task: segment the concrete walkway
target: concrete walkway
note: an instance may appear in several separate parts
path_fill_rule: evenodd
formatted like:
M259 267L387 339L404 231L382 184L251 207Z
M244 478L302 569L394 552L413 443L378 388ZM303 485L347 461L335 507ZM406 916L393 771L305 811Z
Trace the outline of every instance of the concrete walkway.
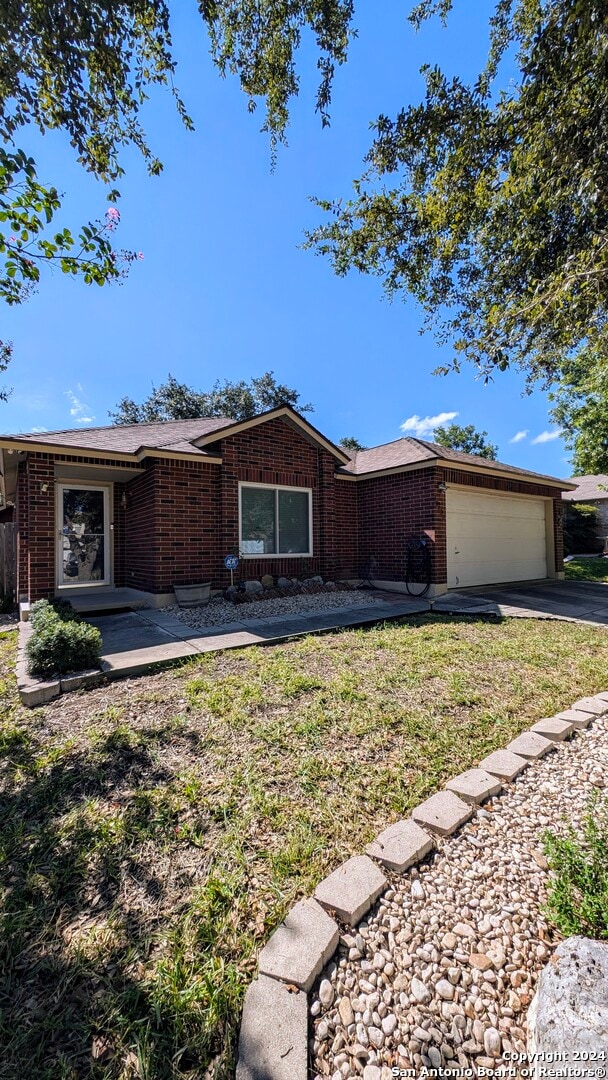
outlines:
M253 645L277 643L291 637L355 626L359 626L429 611L429 601L395 594L382 594L382 601L368 602L363 595L356 606L260 619L245 619L227 624L194 629L163 610L144 609L134 612L96 616L87 620L100 629L103 641L101 656L104 672L112 677L138 673L150 668L172 663L176 659L227 649Z

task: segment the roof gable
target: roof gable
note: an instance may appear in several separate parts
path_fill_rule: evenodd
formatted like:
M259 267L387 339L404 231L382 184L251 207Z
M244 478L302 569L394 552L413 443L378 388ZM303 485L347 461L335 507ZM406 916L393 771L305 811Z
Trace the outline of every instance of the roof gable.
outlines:
M194 444L201 448L212 445L216 442L276 419L282 419L300 431L308 439L326 450L342 464L349 464L351 459L348 453L329 440L307 420L289 406L285 405L272 409L246 420L228 422L224 427L220 427L194 440Z

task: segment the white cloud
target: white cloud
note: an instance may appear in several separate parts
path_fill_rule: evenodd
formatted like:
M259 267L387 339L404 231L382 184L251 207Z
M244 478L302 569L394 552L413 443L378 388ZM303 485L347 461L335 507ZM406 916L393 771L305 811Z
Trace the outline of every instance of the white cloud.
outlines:
M546 443L554 440L560 437L562 433L561 429L554 429L550 431L544 431L531 440L533 446Z
M510 439L510 443L514 444L523 441L527 437L529 433L528 429L524 430L520 430Z
M44 433L48 431L49 430L45 427L37 426L31 428L31 432L34 433Z
M433 416L422 417L414 415L405 420L401 425L401 430L405 432L421 438L431 433L438 427L455 419L460 414L456 411L443 412Z
M90 411L90 407L86 404L70 389L65 392L70 402L70 414L78 424L87 424L92 422L96 418L92 415L87 415ZM81 384L77 382L76 386L79 393L83 392Z

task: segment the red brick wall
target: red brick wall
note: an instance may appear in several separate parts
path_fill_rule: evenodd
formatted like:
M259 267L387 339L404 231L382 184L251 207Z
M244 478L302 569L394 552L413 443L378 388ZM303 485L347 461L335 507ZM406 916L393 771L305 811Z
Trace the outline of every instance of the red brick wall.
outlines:
M359 515L358 482L336 479L335 484L332 522L333 530L333 561L332 568L328 573L337 580L361 577L362 569L359 547Z
M216 446L224 461L220 469L219 514L219 555L217 572L212 578L215 584L225 587L230 581L230 572L223 569L222 561L225 553L238 552L239 542L238 515L238 482L272 484L312 489L313 537L313 556L309 559L282 557L258 559L242 558L239 573L243 579L258 578L265 574L292 576L320 573L329 576L324 563L333 569L335 543L333 539L332 504L334 481L334 457L310 442L296 428L279 418L254 427L222 441Z
M357 481L359 522L359 554L363 567L371 557L376 561L375 579L399 582L405 581L407 541L413 538L420 539L426 534L431 542L432 582L445 581L444 571L445 557L445 510L442 506L442 496L437 487L439 481L437 469L432 467L404 473L383 476Z
M19 464L18 469L15 505L15 519L17 526L16 548L17 552L17 571L16 594L18 601L29 599L29 556L28 552L29 534L29 507L28 503L29 479L28 460L26 459Z
M55 587L55 488L53 460L46 454L30 454L24 464L19 466L17 499L18 549L18 571L17 594L20 598L28 598L33 601L53 595ZM44 484L48 490L43 491Z

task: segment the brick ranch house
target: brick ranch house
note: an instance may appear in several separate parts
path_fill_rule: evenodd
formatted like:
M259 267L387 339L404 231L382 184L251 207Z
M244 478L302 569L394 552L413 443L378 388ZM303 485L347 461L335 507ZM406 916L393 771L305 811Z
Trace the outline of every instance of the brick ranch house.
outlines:
M427 536L432 554L431 596L453 587L562 577L562 492L572 486L564 481L450 450L416 438L405 438L355 453L336 446L290 407L283 406L246 421L212 418L0 437L0 466L5 505L14 504L17 533L17 597L22 603L56 595L91 597L91 608L98 590L137 589L143 602L157 606L173 602L173 586L209 582L219 590L231 581L223 561L227 553L240 553L240 573L245 580L270 575L322 574L325 579L360 579L373 558L373 579L378 585L403 591L407 541Z

